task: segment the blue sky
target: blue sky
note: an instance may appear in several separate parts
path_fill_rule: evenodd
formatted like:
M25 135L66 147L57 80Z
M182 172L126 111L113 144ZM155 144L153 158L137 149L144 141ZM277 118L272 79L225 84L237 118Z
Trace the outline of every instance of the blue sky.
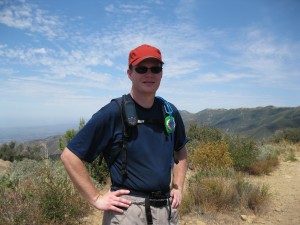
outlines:
M81 1L61 0L42 1L34 0L0 0L0 127L36 125L43 125L79 121L80 118L88 119L100 108L114 98L129 92L131 84L126 74L128 54L130 50L141 44L148 43L161 49L165 63L163 79L158 94L176 105L178 109L195 113L207 108L223 108L227 109L245 107L249 108L268 105L293 107L300 105L300 1L296 0L165 0L124 1L100 0Z

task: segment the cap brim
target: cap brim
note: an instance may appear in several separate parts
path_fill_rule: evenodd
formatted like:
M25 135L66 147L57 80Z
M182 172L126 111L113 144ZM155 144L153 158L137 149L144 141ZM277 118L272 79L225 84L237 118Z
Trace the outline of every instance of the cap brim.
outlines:
M155 59L162 63L163 65L163 62L160 58L152 56L145 56L147 57L140 58L130 64L133 66L135 66L144 60L151 58Z

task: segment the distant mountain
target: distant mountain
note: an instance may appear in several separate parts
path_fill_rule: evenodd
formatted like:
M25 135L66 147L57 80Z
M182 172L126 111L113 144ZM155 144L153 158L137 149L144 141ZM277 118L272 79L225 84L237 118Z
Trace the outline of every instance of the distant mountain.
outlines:
M57 136L52 136L42 139L37 140L27 141L22 144L25 146L31 147L38 146L42 146L41 149L40 155L41 155L46 158L52 156L52 158L61 154L61 151L59 147L59 138L63 138L63 135L55 135Z
M283 107L268 106L264 107L251 108L225 109L206 109L197 113L193 114L186 111L180 111L180 112L187 129L191 123L202 124L208 126L222 129L227 132L235 134L244 135L253 138L257 139L266 138L273 134L278 130L289 128L300 128L300 107Z

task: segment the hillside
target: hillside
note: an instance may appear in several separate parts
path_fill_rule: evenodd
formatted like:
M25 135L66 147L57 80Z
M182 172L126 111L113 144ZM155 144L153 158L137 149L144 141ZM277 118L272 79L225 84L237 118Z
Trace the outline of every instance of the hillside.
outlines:
M257 139L266 138L273 134L278 130L289 128L300 128L300 107L280 107L268 106L266 107L248 108L228 109L206 109L197 113L193 114L186 111L181 111L182 118L187 128L188 128L189 124L194 123L222 129L227 132L240 135L245 135L245 136Z

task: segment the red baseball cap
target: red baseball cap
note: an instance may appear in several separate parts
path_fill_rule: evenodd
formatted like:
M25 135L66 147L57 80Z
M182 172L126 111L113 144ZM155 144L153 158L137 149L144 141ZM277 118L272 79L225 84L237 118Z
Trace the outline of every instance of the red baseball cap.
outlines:
M134 66L135 66L141 62L142 61L148 58L154 58L158 60L163 64L162 57L160 50L155 47L145 44L142 45L130 51L128 60L128 64Z

